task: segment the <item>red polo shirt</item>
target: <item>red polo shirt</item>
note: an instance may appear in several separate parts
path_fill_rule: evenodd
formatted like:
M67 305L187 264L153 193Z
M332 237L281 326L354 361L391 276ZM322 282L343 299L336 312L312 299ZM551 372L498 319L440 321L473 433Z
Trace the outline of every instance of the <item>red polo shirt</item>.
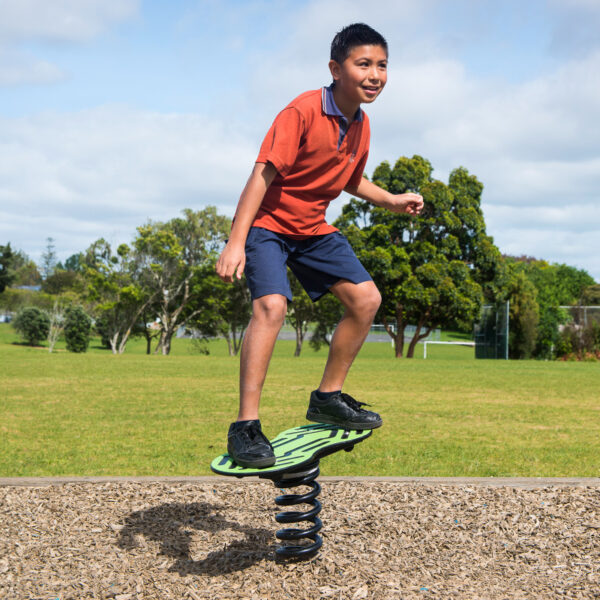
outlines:
M370 131L368 118L362 110L351 123L340 145L339 117L329 111L326 100L326 88L304 93L291 102L276 118L265 138L256 161L260 163L271 162L279 172L267 191L252 226L260 227L298 239L330 233L338 230L325 222L325 211L330 202L340 194L347 185L357 186L360 182L368 158Z

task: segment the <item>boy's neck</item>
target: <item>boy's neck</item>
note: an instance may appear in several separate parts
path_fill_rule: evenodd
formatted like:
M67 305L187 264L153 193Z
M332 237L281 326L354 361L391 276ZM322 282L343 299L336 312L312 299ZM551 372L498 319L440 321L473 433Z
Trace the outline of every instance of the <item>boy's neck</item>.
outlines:
M360 107L360 103L351 102L346 98L338 87L334 85L333 88L333 96L335 103L338 108L350 123L354 120L355 115Z

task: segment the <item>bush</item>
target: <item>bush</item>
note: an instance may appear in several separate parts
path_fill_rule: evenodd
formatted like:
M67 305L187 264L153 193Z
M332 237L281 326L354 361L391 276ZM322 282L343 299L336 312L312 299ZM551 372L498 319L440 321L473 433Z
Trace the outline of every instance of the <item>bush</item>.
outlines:
M67 309L64 330L64 334L68 351L79 353L87 351L92 323L90 318L80 306L76 306Z
M47 338L50 327L50 318L45 312L36 307L28 307L20 310L13 323L14 329L22 336L26 343L33 346L38 344Z
M600 355L600 324L592 321L586 327L573 323L566 325L562 328L556 348L556 353L559 358L563 360L573 360L596 361Z

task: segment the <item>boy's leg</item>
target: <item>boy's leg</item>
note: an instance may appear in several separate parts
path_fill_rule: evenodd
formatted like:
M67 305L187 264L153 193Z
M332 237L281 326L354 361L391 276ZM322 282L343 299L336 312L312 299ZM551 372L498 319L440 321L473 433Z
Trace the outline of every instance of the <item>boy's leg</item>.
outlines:
M237 421L231 424L228 434L228 453L239 466L253 468L269 467L276 462L272 446L262 431L258 415L261 392L277 335L283 323L287 307L287 300L285 296L277 294L269 294L253 300L253 313L244 337L241 354L240 375L240 403Z
M334 333L330 346L328 358L322 380L318 390L312 392L307 415L307 420L334 425L350 429L372 429L382 425L382 419L377 413L363 409L363 405L347 394L341 392L343 384L350 368L368 333L381 301L379 292L372 280L356 284L342 279L331 287L331 291L340 299L346 310Z
M245 333L241 351L240 370L240 403L237 421L258 419L260 396L277 336L284 322L287 309L287 297L277 294L271 294L254 299L252 317Z
M329 392L341 390L347 374L369 331L376 313L381 303L381 296L373 281L367 281L357 284L344 280L340 280L329 289L339 299L345 308L345 312L332 337L328 358L322 379L318 389L322 392Z

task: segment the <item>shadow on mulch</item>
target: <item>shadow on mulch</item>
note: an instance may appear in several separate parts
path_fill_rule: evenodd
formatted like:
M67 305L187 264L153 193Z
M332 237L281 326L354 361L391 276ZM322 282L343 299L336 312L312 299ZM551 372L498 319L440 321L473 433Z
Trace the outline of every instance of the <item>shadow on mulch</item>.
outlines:
M146 510L133 512L125 518L125 523L117 541L118 546L126 550L132 550L141 546L135 538L140 535L146 539L160 543L160 553L176 560L168 570L181 576L194 575L203 575L216 576L244 570L265 559L274 559L273 531L260 528L247 527L226 519L218 513L223 507L207 503L167 503ZM193 531L205 531L211 533L217 533L224 530L245 534L245 539L233 541L224 547L209 554L202 560L193 560L191 550Z

